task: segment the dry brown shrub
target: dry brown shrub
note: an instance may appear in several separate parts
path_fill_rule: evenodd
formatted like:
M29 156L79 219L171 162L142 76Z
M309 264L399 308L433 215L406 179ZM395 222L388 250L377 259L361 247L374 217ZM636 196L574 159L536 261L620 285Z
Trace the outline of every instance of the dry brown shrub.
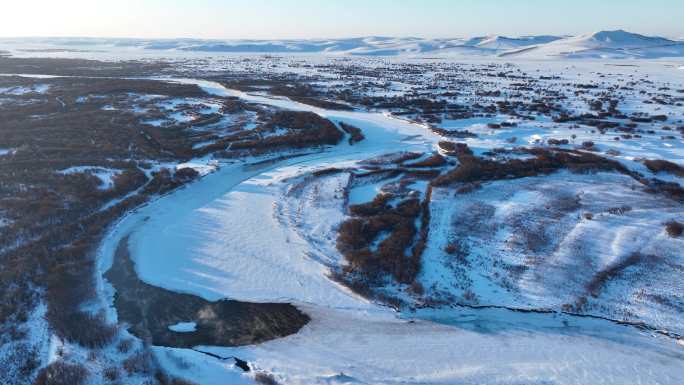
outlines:
M265 385L278 385L278 383L274 377L270 374L262 372L258 372L260 373L256 373L254 379L257 383Z
M644 163L648 169L654 173L658 173L663 172L672 174L684 177L684 167L672 162L664 160L645 160Z
M673 220L666 223L666 231L670 237L677 237L681 236L684 232L684 224L681 223Z
M79 364L69 364L62 361L57 361L40 370L37 377L33 383L33 385L81 385L85 382L89 374L85 367Z

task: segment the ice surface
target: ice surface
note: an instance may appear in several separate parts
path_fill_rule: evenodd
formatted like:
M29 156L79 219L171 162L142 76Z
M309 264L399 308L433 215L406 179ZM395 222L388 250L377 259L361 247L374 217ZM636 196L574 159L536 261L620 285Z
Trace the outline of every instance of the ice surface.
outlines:
M179 323L169 326L168 329L172 331L181 333L192 332L196 331L196 326L197 326L195 322L179 322Z
M372 384L610 384L643 383L678 384L683 376L681 344L646 331L554 313L532 314L498 310L450 308L400 313L358 297L327 277L331 266L342 262L335 248L334 229L345 217L342 193L349 174L345 172L311 181L308 177L314 171L332 167L345 168L372 157L396 151L433 151L439 138L423 127L376 112L324 110L288 100L229 90L214 82L184 79L218 96L236 96L246 101L300 111L312 111L337 122L343 121L362 128L367 139L353 146L344 144L319 152L273 162L225 164L203 178L128 215L108 234L100 250L100 269L105 270L120 239L131 232L131 251L139 276L147 282L177 291L194 293L208 299L232 298L245 300L292 302L313 318L300 333L260 345L235 348L197 347L223 357L235 356L248 361L255 371L271 372L283 384L367 383ZM679 242L663 238L662 213L675 217L680 210L634 188L628 177L612 175L559 175L492 183L470 196L454 197L453 192L435 191L430 236L421 277L428 293L439 292L460 296L464 290L448 285L457 281L441 250L453 237L454 219L482 200L490 203L491 221L473 221L467 216L457 223L484 224L471 235L482 240L473 254L479 257L463 277L483 304L550 306L556 308L571 300L590 274L611 266L635 250L647 253L657 251L668 261L677 261ZM539 252L549 259L520 275L511 292L497 279L507 273L500 263L519 264L524 257L510 240L517 233L506 225L514 219L534 230L538 224L524 221L530 212L536 213L559 201L549 191L565 192L560 201L580 195L597 219L590 222L581 218L582 209L572 209L545 227L563 234L556 248ZM612 317L630 313L653 323L677 330L680 317L639 298L652 293L682 293L678 273L660 271L643 295L634 291L630 279L641 271L639 267L603 288L605 297L594 302L597 313ZM222 360L190 350L154 347L158 359L169 372L204 384L251 383L251 375L238 370L231 359ZM487 121L468 121L462 126L477 132L480 137L464 140L478 152L502 146L510 136L541 141L567 133L546 120L525 123L503 133L486 128ZM681 140L668 147L656 136L634 143L597 140L597 147L620 150L619 160L636 168L638 156L661 157L681 161L684 157ZM352 188L349 203L367 201L381 186L371 185ZM635 201L632 213L612 215L606 209L621 201ZM677 67L664 72L659 64L644 64L654 77L668 78ZM577 72L590 79L597 64L579 62ZM595 138L585 127L572 131L578 142ZM545 63L542 74L554 73L566 63ZM576 259L575 246L583 239L587 249ZM497 222L505 223L498 229L487 225ZM521 63L534 69L538 63ZM460 128L458 121L445 123Z

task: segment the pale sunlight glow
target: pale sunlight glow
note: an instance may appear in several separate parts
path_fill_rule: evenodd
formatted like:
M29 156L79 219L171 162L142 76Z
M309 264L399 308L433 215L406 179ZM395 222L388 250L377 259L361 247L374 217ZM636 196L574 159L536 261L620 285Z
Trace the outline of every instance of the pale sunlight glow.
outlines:
M576 0L572 1L532 0L286 0L89 0L3 0L0 10L0 37L47 36L174 38L180 37L273 39L278 38L333 38L377 35L392 36L443 37L473 36L479 34L575 34L604 29L624 29L649 34L677 37L684 37L684 23L680 22L684 11L684 3L680 0Z

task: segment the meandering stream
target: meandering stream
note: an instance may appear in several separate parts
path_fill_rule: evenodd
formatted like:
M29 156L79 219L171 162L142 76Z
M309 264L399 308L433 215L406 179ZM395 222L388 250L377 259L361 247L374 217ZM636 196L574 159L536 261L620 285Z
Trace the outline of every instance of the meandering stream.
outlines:
M215 82L196 79L163 79L197 85L212 95L237 97L249 103L257 103L285 109L314 112L335 122L343 122L362 128L367 139L351 147L346 143L297 156L223 163L216 172L132 211L113 226L98 248L98 294L112 321L117 318L113 288L102 276L109 270L123 241L131 239L130 255L139 278L147 285L202 297L202 304L228 299L241 301L291 303L311 317L311 322L293 336L245 347L202 347L202 353L183 348L198 365L192 379L204 384L224 383L225 367L213 357L240 357L254 365L283 375L292 383L332 383L340 379L370 383L444 383L444 378L477 378L479 382L518 383L521 377L534 384L554 378L564 383L626 383L679 383L684 355L680 346L650 330L620 326L611 321L550 312L520 312L502 308L458 308L442 310L425 309L403 315L359 297L326 278L327 267L309 256L311 249L303 238L274 218L278 187L291 178L317 168L348 164L380 154L404 150L424 151L433 149L439 138L422 126L375 112L326 110L281 98L230 90ZM495 361L497 370L484 368L489 361ZM515 382L507 382L503 372L510 372Z
M316 152L293 157L283 157L255 166L243 163L225 164L217 171L182 189L160 198L128 215L115 226L102 243L99 262L100 271L105 271L110 265L117 246L124 237L132 235L136 244L132 251L138 272L146 282L177 291L197 294L209 300L218 300L224 298L263 301L291 301L316 305L317 299L277 290L269 293L270 287L255 292L243 287L238 293L211 287L209 281L205 287L198 285L192 280L178 279L168 276L174 274L184 275L189 268L198 268L193 263L187 264L181 260L194 258L191 251L174 242L174 238L192 230L193 217L204 215L205 210L215 210L226 204L220 201L235 191L248 193L253 199L268 191L254 191L261 183L245 188L250 181L267 180L272 184L278 182L272 175L284 171L290 177L302 171L348 163L369 158L375 155L404 150L431 150L440 138L421 125L395 118L389 115L375 112L329 110L292 101L286 98L244 92L227 88L216 82L197 79L165 79L164 80L197 85L211 95L236 97L250 103L262 104L284 109L313 112L336 122L343 122L361 127L367 139L353 146L343 144ZM262 211L244 212L257 218L241 218L243 229L232 229L255 237L270 235L260 232L258 227L268 222L268 218L259 218L258 215L271 215L269 208ZM370 306L333 283L328 288L339 291L343 299L337 306ZM213 277L202 270L191 272L213 280L231 280L230 270ZM291 238L286 238L287 242L280 245L270 245L271 249L292 250ZM250 279L254 286L263 284L257 276ZM227 234L221 242L231 242L231 234ZM450 317L432 316L430 318L443 321ZM104 282L100 282L100 287L111 296L112 292L106 290ZM264 242L274 242L278 239L264 239ZM314 273L324 273L320 266ZM235 269L239 268L240 261L235 261ZM250 281L239 280L241 285ZM319 278L327 281L324 274Z

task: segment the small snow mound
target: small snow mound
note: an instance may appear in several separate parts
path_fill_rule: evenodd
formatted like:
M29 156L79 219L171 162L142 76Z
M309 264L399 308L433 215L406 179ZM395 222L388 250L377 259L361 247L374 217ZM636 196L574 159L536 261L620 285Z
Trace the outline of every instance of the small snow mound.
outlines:
M534 134L528 138L528 143L533 144L537 144L543 142L543 138L539 135L538 134Z
M176 324L168 326L168 329L172 331L180 333L184 333L193 332L197 330L196 327L197 326L195 322L180 322Z

